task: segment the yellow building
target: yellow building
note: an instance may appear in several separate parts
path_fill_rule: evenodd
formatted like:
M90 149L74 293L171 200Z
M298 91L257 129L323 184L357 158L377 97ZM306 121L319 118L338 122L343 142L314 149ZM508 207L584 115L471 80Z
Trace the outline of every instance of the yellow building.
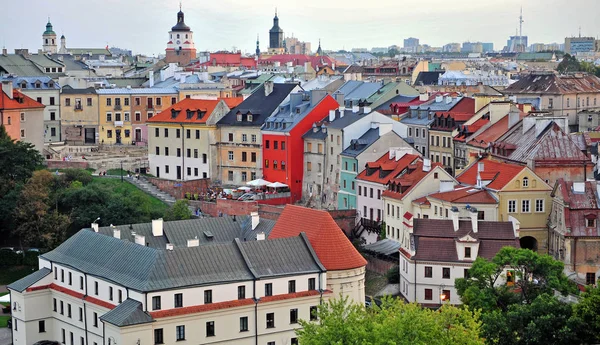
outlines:
M130 144L133 142L131 117L131 102L130 93L131 89L123 88L116 88L114 89L99 89L96 91L98 95L99 125L99 143L111 145L114 144Z
M75 89L66 87L62 89L60 96L61 114L61 123L62 137L66 144L72 145L99 144L99 109L98 96L95 89L91 87L86 89Z
M552 202L551 193L553 188L527 167L523 165L510 164L494 160L488 157L483 157L466 168L457 178L460 183L486 189L493 192L498 201L498 221L509 221L510 215L520 222L520 231L521 247L536 250L541 253L547 253L548 247L548 235L547 224Z

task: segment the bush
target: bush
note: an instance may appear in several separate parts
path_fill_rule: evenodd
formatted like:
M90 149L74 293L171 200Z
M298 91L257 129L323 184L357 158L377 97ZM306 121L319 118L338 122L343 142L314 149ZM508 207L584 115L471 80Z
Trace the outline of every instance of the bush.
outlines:
M39 263L38 260L39 252L33 251L26 251L23 260L23 265L35 267L38 267Z
M397 265L395 265L389 269L386 274L387 279L389 284L398 284L400 279L399 270L399 266Z
M0 266L6 267L15 266L21 265L23 261L23 257L22 254L19 254L13 251L7 250L0 250Z

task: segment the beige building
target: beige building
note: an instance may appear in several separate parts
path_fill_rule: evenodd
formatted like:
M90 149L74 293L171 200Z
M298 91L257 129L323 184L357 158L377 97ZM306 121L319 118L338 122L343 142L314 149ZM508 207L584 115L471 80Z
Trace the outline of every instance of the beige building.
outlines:
M68 87L63 87L60 95L61 113L61 120L62 138L65 143L71 145L98 144L99 107L98 102L98 97L94 88L80 89L75 89Z

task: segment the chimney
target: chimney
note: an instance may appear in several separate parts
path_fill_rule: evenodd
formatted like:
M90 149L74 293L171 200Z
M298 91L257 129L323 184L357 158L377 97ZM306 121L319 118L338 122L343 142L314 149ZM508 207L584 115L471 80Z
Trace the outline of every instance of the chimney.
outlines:
M452 103L453 99L452 96L446 96L446 104L448 104Z
M257 241L260 241L265 240L266 237L264 232L259 232L261 233L257 233L256 238Z
M118 238L116 239L121 239L121 234L120 230L113 227L113 237Z
M331 109L333 110L329 110L329 122L333 122L335 119L335 113L336 113L335 109Z
M167 243L166 245L166 249L172 251L174 249L174 245L170 243Z
M453 228L455 232L459 230L459 211L457 207L455 206L453 206L451 210L451 215L453 224Z
M149 71L149 87L153 87L154 85L154 73L153 71Z
M163 235L163 220L162 218L158 218L160 219L152 220L152 233L154 237L164 236Z
M339 106L344 106L344 94L338 92L334 94L334 97L337 102Z
M478 170L476 171L480 172L483 172L484 170L484 163L480 161L479 163L478 161Z
M252 224L252 230L255 230L256 228L259 224L260 220L259 213L257 212L252 212L250 213Z
M343 118L344 116L345 108L346 107L342 105L342 106L339 107L340 118Z
M328 95L326 90L319 90L315 89L310 91L310 106L313 107L315 106Z
M135 235L135 243L140 245L145 246L146 244L145 240L145 236L139 235Z
M514 236L517 238L521 237L520 236L520 223L515 217L511 216L509 216L508 219L508 221L512 222Z
M297 106L302 103L303 95L303 93L301 92L298 92L290 94L290 110L291 112L295 111L296 106Z
M8 80L3 80L2 83L2 91L7 95L9 99L13 99L13 85L12 81Z
M472 229L473 233L477 233L478 231L478 211L476 208L472 207L470 209L470 214Z
M307 60L304 64L304 72L307 73L308 73L310 64Z
M98 223L94 222L95 223L91 223L91 226L94 231L94 232L98 232L99 231L99 227Z
M441 193L450 191L454 190L454 182L451 180L444 180L440 182L439 188Z
M7 50L8 49L4 48L2 50L2 55L7 56L8 55Z
M442 102L444 97L441 95L437 95L435 99L435 102L438 103Z
M516 123L518 123L520 115L520 111L517 107L513 106L511 106L511 108L508 114L508 127L509 129L513 127Z
M573 182L573 192L576 193L584 193L585 191L585 182Z
M431 160L427 158L426 158L424 159L423 160L423 171L427 172L431 170Z
M273 91L274 85L273 81L267 81L263 84L264 86L265 97L269 96Z
M371 113L371 107L365 106L363 108L363 112L364 114L368 114Z
M197 237L193 239L188 239L187 242L187 247L198 247L199 245L199 240Z
M424 102L426 102L429 98L428 94L426 93L421 93L419 96L419 101Z
M354 113L358 113L359 111L359 107L358 105L354 105L352 108L352 112Z

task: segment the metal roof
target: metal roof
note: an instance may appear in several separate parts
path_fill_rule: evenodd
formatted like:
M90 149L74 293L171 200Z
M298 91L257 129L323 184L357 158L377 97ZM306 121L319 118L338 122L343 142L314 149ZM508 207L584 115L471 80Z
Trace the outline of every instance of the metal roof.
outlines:
M32 90L57 90L61 88L58 83L53 81L51 77L45 76L36 76L34 77L4 77L0 78L0 80L5 80L12 81L13 87L20 88L25 92ZM39 81L40 83L40 88L35 88L35 83ZM21 88L24 81L26 84L26 89ZM50 82L52 82L52 87L48 87Z
M344 156L356 157L364 151L380 137L378 128L372 128L367 131L358 139L353 139L348 147L344 151L340 154Z
M382 240L369 244L362 246L363 250L372 252L383 255L390 256L398 253L400 247L400 243L394 240L386 238Z
M148 313L143 311L141 302L128 298L113 309L100 317L100 320L104 321L119 327L122 327L147 323L154 322L154 320Z
M96 92L99 95L119 95L146 94L177 94L177 90L174 88L111 88L109 89L97 89Z
M7 73L18 76L39 76L44 75L44 72L36 66L33 62L26 59L23 56L15 54L1 55L0 53L0 68L4 69Z
M12 283L6 286L7 288L15 291L22 292L32 285L51 273L51 270L47 268L44 268L32 273L27 276Z

